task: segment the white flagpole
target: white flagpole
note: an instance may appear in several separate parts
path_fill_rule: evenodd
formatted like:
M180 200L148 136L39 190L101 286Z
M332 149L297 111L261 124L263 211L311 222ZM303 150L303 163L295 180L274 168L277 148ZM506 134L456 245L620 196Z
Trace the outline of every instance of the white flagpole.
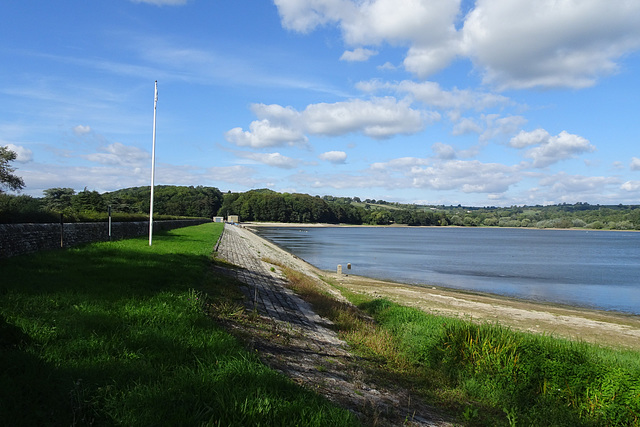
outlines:
M156 134L156 114L158 97L158 93L157 80L155 82L154 109L153 124L153 135L152 156L151 179L150 205L149 234L149 246L152 246L153 226L154 195L155 168L155 156Z

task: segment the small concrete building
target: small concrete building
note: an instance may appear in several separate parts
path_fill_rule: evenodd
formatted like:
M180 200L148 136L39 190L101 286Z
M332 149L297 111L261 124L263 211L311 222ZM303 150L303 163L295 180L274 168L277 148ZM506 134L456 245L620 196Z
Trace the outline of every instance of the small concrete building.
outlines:
M239 223L239 216L237 215L228 215L227 220L227 222L232 223Z
M213 222L220 223L224 222L224 217L218 216L214 216L213 218Z

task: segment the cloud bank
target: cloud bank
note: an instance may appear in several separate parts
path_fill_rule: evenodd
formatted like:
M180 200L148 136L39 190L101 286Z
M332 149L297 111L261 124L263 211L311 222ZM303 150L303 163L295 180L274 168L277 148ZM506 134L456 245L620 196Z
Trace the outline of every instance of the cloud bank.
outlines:
M354 54L385 43L407 47L403 63L405 69L419 78L424 79L448 66L457 58L470 59L486 83L501 90L540 87L550 88L557 87L581 88L592 86L599 77L617 72L622 57L640 46L640 3L631 1L617 2L613 5L599 0L583 0L579 2L568 0L513 0L507 1L477 0L473 8L462 18L461 1L417 0L406 1L400 8L395 0L374 0L363 2L348 0L275 0L284 28L301 33L308 33L320 27L331 25L340 29L344 45L355 48L350 55L366 61L367 56Z

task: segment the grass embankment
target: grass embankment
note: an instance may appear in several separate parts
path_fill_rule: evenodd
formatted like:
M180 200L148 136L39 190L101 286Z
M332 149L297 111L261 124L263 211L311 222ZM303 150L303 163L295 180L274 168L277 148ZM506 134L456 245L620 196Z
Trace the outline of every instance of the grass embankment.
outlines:
M207 224L156 234L151 248L146 239L133 239L0 260L0 424L21 425L309 425L354 425L354 417L264 366L234 338L219 328L203 309L203 294L210 295L212 301L231 301L238 297L236 285L229 279L215 274L211 268L211 251L222 229L221 224Z
M313 280L295 271L282 267L296 291L312 303L318 312L334 321L342 336L368 363L371 378L408 388L434 405L447 408L462 422L471 425L638 426L640 422L640 353L631 351L616 350L544 336L517 332L496 324L477 324L457 318L435 316L382 299L372 299L356 294L346 295L356 306L339 303L318 288Z

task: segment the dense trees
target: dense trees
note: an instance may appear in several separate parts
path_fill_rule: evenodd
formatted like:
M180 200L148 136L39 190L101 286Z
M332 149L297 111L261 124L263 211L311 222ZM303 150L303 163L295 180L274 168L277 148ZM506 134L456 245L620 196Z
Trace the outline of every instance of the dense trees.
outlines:
M245 193L226 193L219 215L224 216L235 214L240 216L241 221L268 221L302 223L313 222L383 225L394 224L404 224L414 226L445 226L450 225L471 227L482 226L552 228L586 228L595 229L640 230L640 206L604 206L579 203L572 205L495 207L429 206L392 203L381 200L344 197L325 196L321 198L303 194L278 193L264 189L249 191Z
M62 212L67 209L71 208L72 199L75 194L75 190L71 188L51 188L43 191L44 194L43 201L45 208L51 211L58 212Z
M45 222L59 220L59 215L63 214L68 221L95 220L106 217L107 207L111 206L112 213L134 215L138 218L149 214L150 186L129 188L103 194L85 189L77 193L71 188L51 188L43 191L44 196L38 199L27 196L12 196L0 193L0 222ZM154 212L159 215L190 217L205 217L210 218L215 215L222 205L222 194L217 188L205 187L156 186L154 196Z
M0 193L0 223L16 223L21 222L25 223L36 222L54 222L58 216L49 211L44 208L42 200L26 195L16 196Z
M304 194L278 193L270 190L262 189L260 190L252 190L245 193L229 193L225 195L219 215L224 216L231 214L239 215L242 221L265 221L303 223L317 222L328 223L342 223L361 224L363 221L360 209L350 204L335 202L330 203L325 199Z
M155 186L154 191L154 213L161 215L168 215L198 217L211 217L215 215L222 205L222 193L216 187L190 186ZM150 205L150 186L123 189L104 194L103 199L107 205L111 205L113 210L117 212L134 213L148 213Z
M241 221L264 221L302 223L332 223L384 225L395 224L404 224L412 226L445 226L449 225L470 227L481 226L546 228L578 228L624 230L640 230L640 206L610 205L606 206L577 203L573 205L491 207L433 206L392 203L381 200L367 199L363 201L357 197L314 196L294 193L279 193L266 189L253 190L242 193L222 193L215 187L155 186L154 212L159 215L205 217L239 215ZM16 196L0 193L0 222L44 222L58 219L61 212L70 220L99 220L106 215L107 206L111 206L113 214L147 216L149 211L150 186L129 188L103 194L85 189L77 194L72 188L52 188L44 191L44 197Z
M14 175L15 169L9 164L17 158L17 154L6 146L0 146L0 193L3 193L5 189L14 190L19 190L25 187L24 181L18 176Z

